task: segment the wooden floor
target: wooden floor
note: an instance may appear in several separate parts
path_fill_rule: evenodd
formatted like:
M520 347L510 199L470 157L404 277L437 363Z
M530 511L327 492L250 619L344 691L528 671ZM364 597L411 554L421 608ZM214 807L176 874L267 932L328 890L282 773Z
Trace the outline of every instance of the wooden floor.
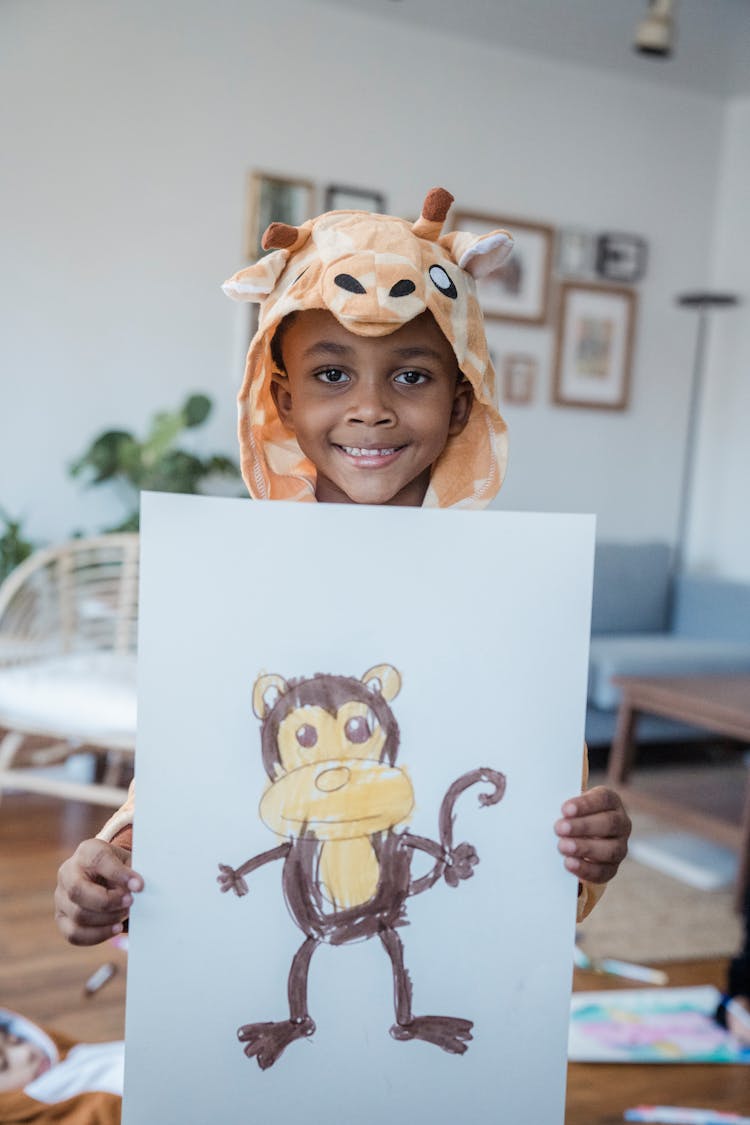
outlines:
M102 809L30 795L8 795L0 804L0 1006L10 1007L46 1025L83 1040L95 1041L123 1037L126 954L111 943L89 949L73 949L59 935L53 919L52 893L58 866L81 839L94 834L102 820ZM571 1064L569 1072L566 1125L620 1125L624 1108L641 1103L703 1106L750 1114L750 1068L727 1066L651 1066ZM726 961L684 963L670 969L670 984L713 984L722 988L726 978ZM107 960L117 964L119 972L97 995L86 998L82 988L89 975ZM617 988L617 980L577 971L573 982L576 989Z

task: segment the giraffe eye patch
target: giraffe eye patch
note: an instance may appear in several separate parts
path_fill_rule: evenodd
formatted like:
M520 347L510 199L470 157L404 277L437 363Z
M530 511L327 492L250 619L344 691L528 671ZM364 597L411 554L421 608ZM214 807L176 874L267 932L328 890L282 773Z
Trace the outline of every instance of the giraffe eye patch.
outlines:
M429 276L433 283L439 291L451 299L456 299L458 295L456 287L454 283L446 271L440 265L433 265L429 270Z

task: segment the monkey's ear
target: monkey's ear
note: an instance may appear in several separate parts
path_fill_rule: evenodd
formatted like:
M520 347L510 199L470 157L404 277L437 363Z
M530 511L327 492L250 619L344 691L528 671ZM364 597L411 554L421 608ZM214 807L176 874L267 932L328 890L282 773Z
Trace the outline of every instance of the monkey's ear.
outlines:
M288 692L288 684L281 676L274 674L261 674L254 684L252 702L254 714L259 718L263 719L276 702L278 698Z
M397 696L401 688L401 675L392 665L382 664L369 669L362 677L362 681L371 691L380 693L386 701L390 701Z

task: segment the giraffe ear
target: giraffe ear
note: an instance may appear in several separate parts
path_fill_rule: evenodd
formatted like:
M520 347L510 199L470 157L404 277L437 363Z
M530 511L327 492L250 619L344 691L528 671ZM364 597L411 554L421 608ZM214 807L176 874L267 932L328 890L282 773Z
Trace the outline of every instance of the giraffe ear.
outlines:
M460 267L476 279L490 276L502 267L512 251L514 240L506 230L496 230L480 237L468 232L456 231L442 237L438 241L451 255Z
M289 250L276 250L262 258L253 265L238 272L222 285L223 292L231 298L238 301L260 301L272 291L285 267L289 257Z

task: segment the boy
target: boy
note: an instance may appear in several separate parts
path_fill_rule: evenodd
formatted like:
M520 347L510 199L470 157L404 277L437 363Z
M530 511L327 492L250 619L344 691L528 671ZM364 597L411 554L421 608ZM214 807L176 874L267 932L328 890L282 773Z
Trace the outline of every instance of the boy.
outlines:
M417 223L359 212L332 212L297 227L272 223L262 242L272 253L226 282L225 291L236 299L261 301L259 327L250 348L244 383L239 396L239 432L244 478L254 498L415 506L484 507L500 487L506 463L506 426L494 406L494 379L473 280L497 270L510 252L513 240L502 230L479 238L463 232L440 233L453 197L441 188L429 192ZM73 944L96 944L123 930L133 897L143 886L143 879L130 868L133 796L108 822L96 840L84 841L61 867L55 899L58 926ZM630 822L616 792L599 786L566 802L554 827L566 867L579 879L579 919L588 913L626 854Z

